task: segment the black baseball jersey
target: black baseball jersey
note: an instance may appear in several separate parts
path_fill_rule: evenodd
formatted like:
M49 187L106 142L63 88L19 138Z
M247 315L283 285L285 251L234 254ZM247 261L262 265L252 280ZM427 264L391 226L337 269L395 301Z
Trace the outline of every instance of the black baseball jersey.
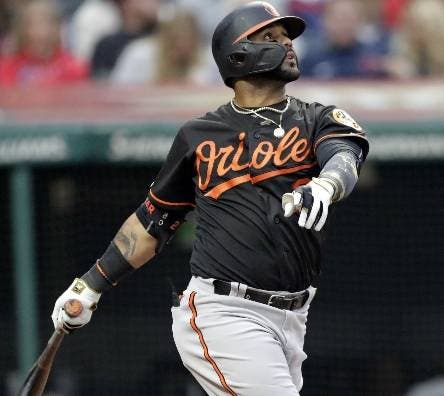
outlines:
M253 287L270 290L298 291L308 287L320 270L320 244L323 233L298 227L296 215L285 219L281 205L281 196L310 181L321 172L316 157L316 148L323 141L330 138L351 138L361 146L364 158L368 151L368 143L363 130L346 112L333 106L324 106L318 103L306 103L291 97L290 107L283 115L282 126L286 132L282 138L274 136L275 124L256 116L236 113L230 104L226 104L200 118L192 120L182 127L176 137L165 162L150 189L149 199L156 206L169 210L187 211L195 209L197 226L191 261L191 273L195 275L245 283ZM260 113L279 124L279 115L270 111Z

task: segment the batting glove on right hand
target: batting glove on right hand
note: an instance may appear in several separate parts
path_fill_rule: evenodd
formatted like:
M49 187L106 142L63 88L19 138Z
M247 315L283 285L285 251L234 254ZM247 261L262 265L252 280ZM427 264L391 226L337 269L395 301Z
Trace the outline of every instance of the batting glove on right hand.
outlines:
M287 193L282 196L282 207L284 211L284 216L289 217L295 212L300 213L298 221L298 225L307 229L311 229L313 227L315 231L320 231L324 225L326 221L328 213L328 208L331 203L334 192L333 186L328 182L320 178L314 178L306 185L299 187L291 193Z
M83 279L76 278L67 290L56 300L52 315L51 316L55 329L60 330L68 334L69 333L78 328L82 327L90 321L93 312L96 308L101 295L101 294L91 289ZM77 317L70 317L65 311L64 307L66 302L73 299L78 301L82 304L83 308L82 312Z

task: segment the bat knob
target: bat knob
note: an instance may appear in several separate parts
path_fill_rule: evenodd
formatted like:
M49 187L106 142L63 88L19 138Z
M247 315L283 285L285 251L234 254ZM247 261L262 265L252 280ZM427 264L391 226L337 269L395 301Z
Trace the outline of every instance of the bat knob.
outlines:
M83 307L82 303L78 300L74 299L69 299L64 305L65 312L66 312L68 316L72 317L76 317L80 315L83 311Z

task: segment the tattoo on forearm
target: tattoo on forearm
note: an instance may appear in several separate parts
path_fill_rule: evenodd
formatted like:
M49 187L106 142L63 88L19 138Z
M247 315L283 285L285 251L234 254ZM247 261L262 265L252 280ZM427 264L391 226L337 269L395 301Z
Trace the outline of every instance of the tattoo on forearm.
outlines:
M115 237L115 241L122 250L121 253L127 260L131 258L134 254L136 249L137 241L137 234L131 232L127 235L122 227L118 232Z

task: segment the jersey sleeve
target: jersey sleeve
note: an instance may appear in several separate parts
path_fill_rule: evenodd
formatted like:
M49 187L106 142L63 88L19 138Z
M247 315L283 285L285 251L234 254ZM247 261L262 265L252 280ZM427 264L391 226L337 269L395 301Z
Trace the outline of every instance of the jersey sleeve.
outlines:
M320 143L331 138L347 138L351 139L359 145L362 150L363 159L365 159L369 150L369 143L364 129L345 111L334 106L323 106L316 103L316 118L315 129L313 135L313 145L315 152Z
M192 155L182 128L175 138L165 161L160 171L152 184L148 195L151 202L156 206L169 210L190 211L195 207L195 194L193 178L193 164Z

